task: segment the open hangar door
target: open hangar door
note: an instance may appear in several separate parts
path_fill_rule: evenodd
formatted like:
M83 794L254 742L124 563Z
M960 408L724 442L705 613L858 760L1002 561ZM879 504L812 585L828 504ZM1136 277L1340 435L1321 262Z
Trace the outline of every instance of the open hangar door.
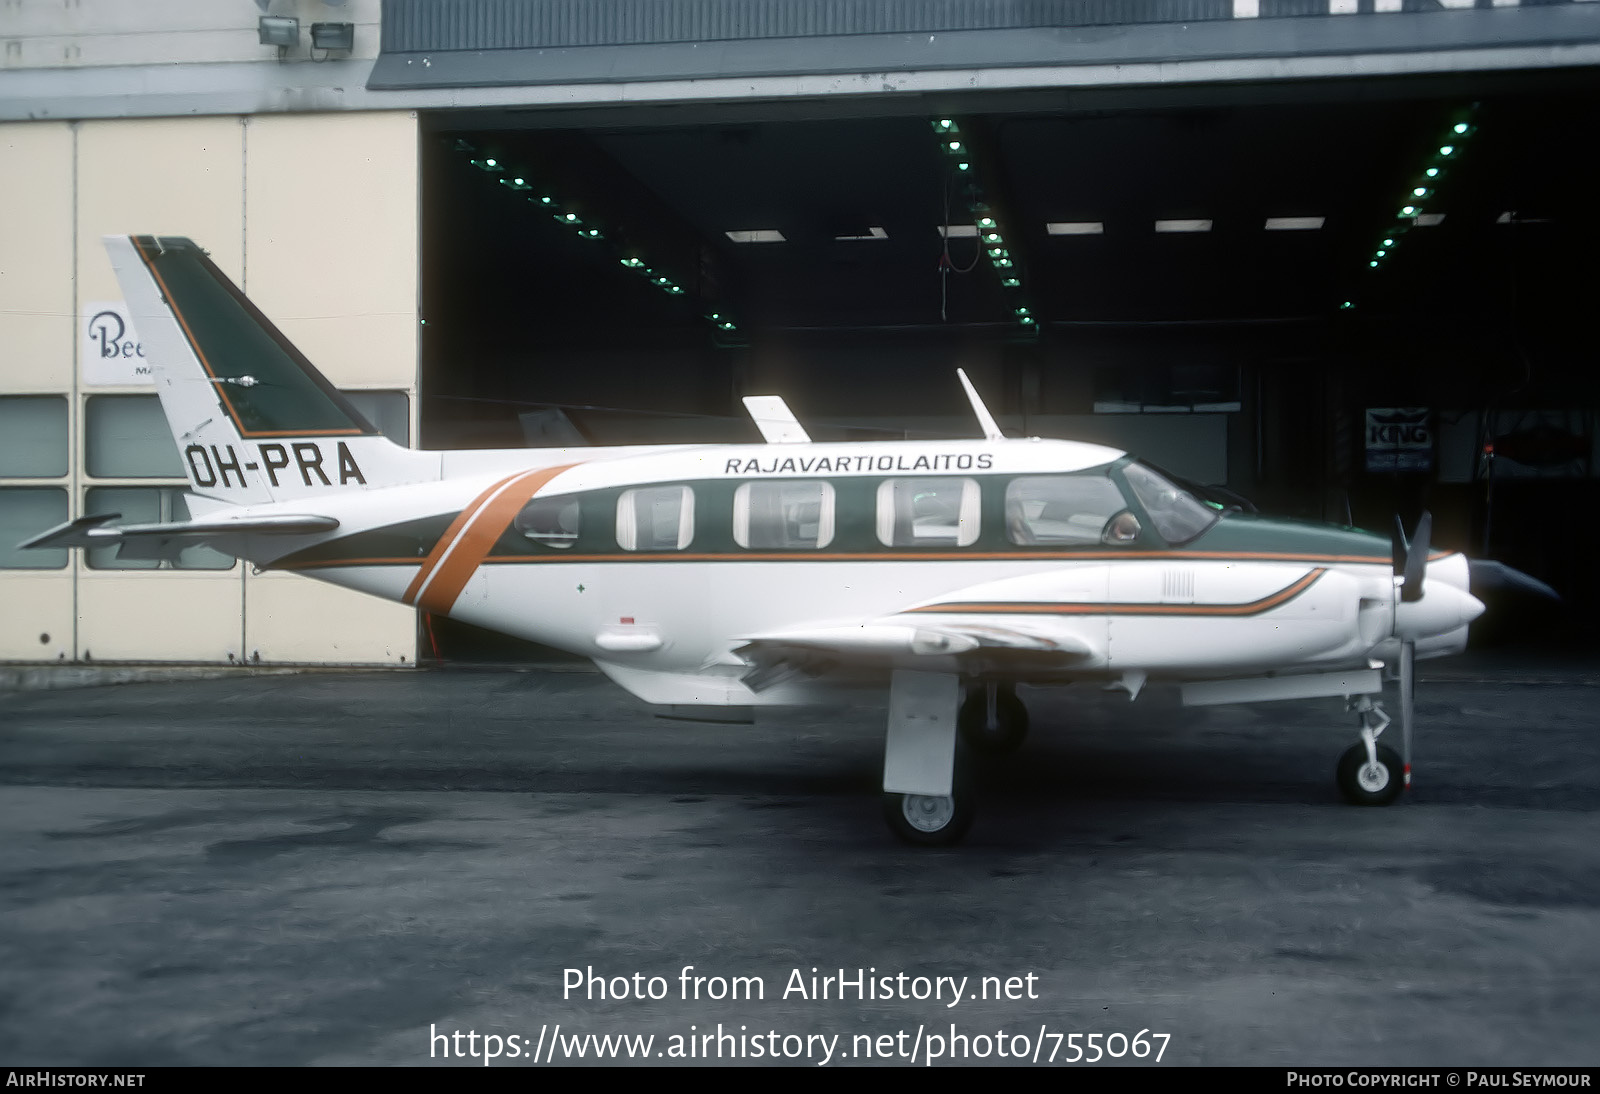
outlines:
M427 119L423 155L423 304L421 442L427 447L757 440L739 397L782 393L817 439L970 435L974 428L953 373L965 366L1009 431L1108 442L1251 500L1264 511L1383 529L1431 509L1437 544L1492 555L1550 582L1566 597L1568 623L1600 600L1587 558L1599 533L1593 333L1595 173L1585 156L1598 94L1581 73L1534 73L895 100L870 112L802 104L438 113ZM425 639L450 656L514 656L519 652L444 626ZM1518 619L1548 629L1554 619L1538 612Z

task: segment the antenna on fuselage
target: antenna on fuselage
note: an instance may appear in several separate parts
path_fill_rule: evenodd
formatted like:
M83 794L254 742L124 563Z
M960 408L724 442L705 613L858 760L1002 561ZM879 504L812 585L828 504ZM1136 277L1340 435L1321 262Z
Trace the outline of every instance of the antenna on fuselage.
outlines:
M963 369L957 368L957 374L987 440L1004 440L1004 434L976 391Z

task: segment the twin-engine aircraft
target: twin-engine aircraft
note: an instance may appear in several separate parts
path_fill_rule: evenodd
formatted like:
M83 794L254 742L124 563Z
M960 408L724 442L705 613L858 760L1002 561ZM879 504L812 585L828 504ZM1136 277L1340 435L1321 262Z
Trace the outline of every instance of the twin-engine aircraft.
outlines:
M1460 652L1483 605L1470 594L1466 558L1429 552L1426 516L1410 545L1349 529L1258 518L1205 503L1153 467L1114 449L1072 441L1005 438L964 374L960 375L985 436L976 440L814 443L778 397L746 399L766 443L428 452L400 448L380 435L189 239L140 236L105 241L191 482L188 522L119 526L116 514L85 516L28 541L34 547L118 545L122 557L164 558L202 541L265 569L289 570L585 656L631 693L678 716L744 721L755 707L813 702L842 684L888 681L890 699L883 782L889 827L913 844L956 842L973 819L972 795L957 772L958 737L973 749L1002 753L1020 745L1029 721L1014 684L1091 682L1137 694L1150 680L1177 683L1188 705L1341 696L1360 714L1360 738L1337 764L1338 785L1353 803L1389 804L1409 781L1414 659ZM1398 676L1404 756L1377 741L1389 721L1380 702L1386 667Z

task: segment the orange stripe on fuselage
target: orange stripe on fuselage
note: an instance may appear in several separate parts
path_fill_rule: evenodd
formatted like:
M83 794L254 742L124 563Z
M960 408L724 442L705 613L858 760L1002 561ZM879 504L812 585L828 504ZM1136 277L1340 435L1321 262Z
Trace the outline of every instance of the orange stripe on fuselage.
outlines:
M513 475L497 481L474 498L458 514L436 542L424 560L421 567L408 586L402 597L402 603L409 605L413 604L418 593L457 538L460 532L476 513L480 506L497 490L519 476Z
M1150 615L1179 616L1242 616L1262 613L1289 601L1311 586L1327 571L1318 567L1287 587L1256 601L1239 604L1211 605L1150 603L1118 603L956 602L927 605L909 610L906 614L1032 614L1055 615Z
M520 509L548 482L574 465L564 465L523 473L503 481L475 500L476 510L466 522L455 542L445 549L434 566L430 578L420 574L413 584L420 590L416 595L416 605L433 613L447 613L495 543L509 526Z

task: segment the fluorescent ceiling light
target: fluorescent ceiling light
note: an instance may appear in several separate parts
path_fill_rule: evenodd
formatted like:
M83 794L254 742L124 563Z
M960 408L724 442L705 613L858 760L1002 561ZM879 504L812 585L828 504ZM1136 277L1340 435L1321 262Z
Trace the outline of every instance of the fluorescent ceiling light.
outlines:
M947 238L976 238L978 231L976 224L953 224L946 226L939 226L936 230Z
M725 233L730 240L737 243L760 243L785 242L786 240L781 231L773 229L766 229L762 230L732 230Z
M1172 219L1168 220L1156 220L1155 225L1155 232L1206 232L1211 230L1213 222L1211 219Z
M844 235L834 236L835 240L845 241L854 240L863 240L884 239L888 238L886 231L881 227L873 226L868 228L867 234L853 235Z
M1325 220L1323 216L1300 216L1298 217L1270 217L1265 220L1265 230L1316 230L1322 228Z
M1048 222L1046 226L1048 235L1076 235L1103 234L1103 222Z
M1438 213L1420 213L1414 219L1415 225L1421 227L1431 227L1436 226L1442 222L1446 214Z

